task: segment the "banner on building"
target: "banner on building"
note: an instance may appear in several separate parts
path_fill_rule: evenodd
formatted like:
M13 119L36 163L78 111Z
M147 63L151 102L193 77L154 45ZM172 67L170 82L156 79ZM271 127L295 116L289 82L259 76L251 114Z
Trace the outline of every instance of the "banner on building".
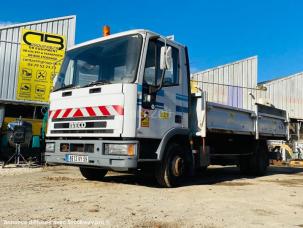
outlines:
M16 96L17 100L24 100L33 101L48 102L50 93L53 85L53 79L60 69L61 64L64 57L66 46L66 41L64 36L37 31L23 29L22 33L20 53L20 57L17 92Z

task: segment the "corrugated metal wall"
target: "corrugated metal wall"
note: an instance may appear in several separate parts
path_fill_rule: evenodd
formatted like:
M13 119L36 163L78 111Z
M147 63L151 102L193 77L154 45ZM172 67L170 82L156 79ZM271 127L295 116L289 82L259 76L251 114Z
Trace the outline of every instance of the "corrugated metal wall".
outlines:
M24 28L39 31L46 32L63 35L66 37L67 47L74 45L75 36L76 16L66 16L68 17L63 17L31 22L26 23L7 26L0 29L0 102L12 102L25 103L22 101L16 101L16 90L17 86L19 61L20 53L21 33L21 29ZM28 102L31 103L40 103L38 102Z
M281 109L286 110L291 118L299 119L303 119L303 72L297 74L282 78L270 81L258 83L264 86L267 88L267 91L261 92L259 96L273 105L277 108Z
M245 59L235 62L210 69L200 72L192 74L191 78L193 82L193 84L203 91L206 91L207 96L207 100L209 101L244 109L255 110L254 104L256 103L257 95L257 89L256 91L257 83L257 57L255 56L250 58Z

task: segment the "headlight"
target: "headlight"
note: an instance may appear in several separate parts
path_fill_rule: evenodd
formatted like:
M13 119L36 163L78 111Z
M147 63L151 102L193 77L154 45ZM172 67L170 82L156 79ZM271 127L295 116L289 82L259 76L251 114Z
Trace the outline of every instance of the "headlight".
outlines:
M51 142L53 143L46 143L46 149L45 147L46 152L54 152L55 150L55 143Z
M104 147L104 154L109 155L123 155L134 156L135 154L135 144L105 144Z

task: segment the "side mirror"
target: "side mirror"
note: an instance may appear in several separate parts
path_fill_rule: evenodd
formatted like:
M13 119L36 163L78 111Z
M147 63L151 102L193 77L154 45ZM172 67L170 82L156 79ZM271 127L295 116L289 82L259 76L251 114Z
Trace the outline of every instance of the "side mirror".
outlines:
M163 70L167 70L171 68L172 64L172 49L171 47L167 47L163 46L162 48L161 46L160 55L160 69Z

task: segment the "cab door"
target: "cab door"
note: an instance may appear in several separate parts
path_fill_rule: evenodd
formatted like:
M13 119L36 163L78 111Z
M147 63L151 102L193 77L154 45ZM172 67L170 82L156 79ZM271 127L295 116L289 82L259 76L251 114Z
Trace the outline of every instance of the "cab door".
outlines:
M138 125L138 137L155 138L162 138L169 129L182 126L183 117L180 108L182 108L182 89L180 80L181 76L180 63L180 49L167 41L166 45L172 47L172 63L170 69L164 70L160 70L160 53L161 47L165 46L164 40L157 39L155 40L149 40L146 57L142 86L142 102L139 108L140 118ZM161 84L162 74L164 74L163 80Z

